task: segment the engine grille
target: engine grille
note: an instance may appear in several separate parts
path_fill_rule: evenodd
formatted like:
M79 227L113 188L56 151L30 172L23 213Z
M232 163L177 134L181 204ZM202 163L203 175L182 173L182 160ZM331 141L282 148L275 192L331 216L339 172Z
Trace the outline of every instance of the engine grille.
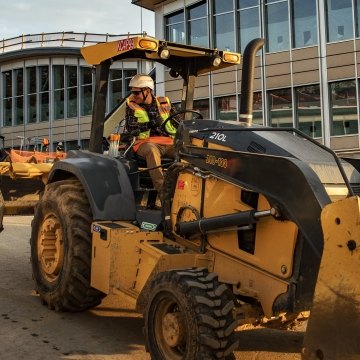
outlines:
M351 184L351 187L353 191L355 194L356 195L360 196L360 184Z
M247 149L249 152L256 153L266 153L266 148L261 145L253 141L252 140Z

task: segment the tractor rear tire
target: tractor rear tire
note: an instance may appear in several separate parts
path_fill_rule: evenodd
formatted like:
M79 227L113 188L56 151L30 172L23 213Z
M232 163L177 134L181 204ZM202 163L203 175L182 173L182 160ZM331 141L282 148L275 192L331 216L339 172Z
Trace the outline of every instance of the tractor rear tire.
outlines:
M74 179L52 183L47 185L43 196L37 205L32 225L32 230L30 242L31 246L31 259L33 275L36 288L44 304L57 311L82 311L98 305L105 294L90 287L91 259L92 250L91 245L91 230L92 214L88 200L80 182Z
M191 269L171 271L158 274L151 282L149 300L145 314L145 323L146 345L152 359L161 360L189 360L200 359L204 360L223 359L234 359L233 351L238 348L238 342L235 337L236 322L233 315L234 302L230 291L225 284L219 284L216 273L208 273L206 269Z

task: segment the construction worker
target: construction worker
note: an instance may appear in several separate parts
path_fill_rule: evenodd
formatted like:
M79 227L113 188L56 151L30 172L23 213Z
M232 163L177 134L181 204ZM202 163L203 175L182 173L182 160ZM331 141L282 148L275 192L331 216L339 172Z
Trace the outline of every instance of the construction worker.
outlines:
M49 150L49 139L47 138L43 138L42 143L42 149L44 152L48 152Z
M62 144L62 142L58 142L56 149L56 152L64 152L63 142Z
M171 123L171 121L166 122L165 126L161 126L169 116L177 112L172 105L168 97L156 97L153 95L154 87L154 81L150 76L142 74L137 74L130 81L129 86L131 89L131 94L126 101L126 105L125 128L127 132L133 133L137 132L137 140L133 148L135 152L146 160L148 168L158 167L150 171L150 175L152 179L154 187L160 195L163 182L163 175L161 167L161 157L167 157L174 158L174 151L173 138L176 133L176 129Z

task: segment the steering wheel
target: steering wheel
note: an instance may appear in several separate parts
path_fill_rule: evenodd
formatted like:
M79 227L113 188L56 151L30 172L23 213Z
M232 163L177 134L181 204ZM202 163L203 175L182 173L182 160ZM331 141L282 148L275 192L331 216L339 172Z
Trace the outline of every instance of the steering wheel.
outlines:
M191 110L180 110L171 115L162 123L161 127L165 130L165 126L169 120L171 123L177 129L180 123L176 118L178 115L187 113L191 113L197 116L193 119L203 119L203 117L201 113L197 111Z

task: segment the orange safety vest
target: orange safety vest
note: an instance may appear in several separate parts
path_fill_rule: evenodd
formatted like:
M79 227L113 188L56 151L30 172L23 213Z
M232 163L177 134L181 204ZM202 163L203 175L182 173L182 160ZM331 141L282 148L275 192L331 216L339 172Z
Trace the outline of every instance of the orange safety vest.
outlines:
M128 107L134 111L134 115L139 123L145 123L150 121L147 112L138 104L134 101L131 95L126 99ZM168 97L157 97L155 98L159 114L164 122L170 115L171 105L170 101ZM170 136L174 136L176 133L176 129L170 122L166 122L165 129ZM145 139L150 137L150 130L143 132L138 135L138 139Z
M134 151L136 152L142 143L151 142L159 144L169 145L173 145L173 138L165 136L150 136L150 130L148 130L143 132L138 135L138 141L136 141L133 147ZM132 100L131 94L127 99L127 106L134 111L134 115L139 123L145 123L150 121L148 114L141 106ZM159 113L164 122L170 115L171 105L170 101L168 97L156 97L156 102ZM170 136L174 136L176 133L176 129L169 121L165 125L165 130Z

